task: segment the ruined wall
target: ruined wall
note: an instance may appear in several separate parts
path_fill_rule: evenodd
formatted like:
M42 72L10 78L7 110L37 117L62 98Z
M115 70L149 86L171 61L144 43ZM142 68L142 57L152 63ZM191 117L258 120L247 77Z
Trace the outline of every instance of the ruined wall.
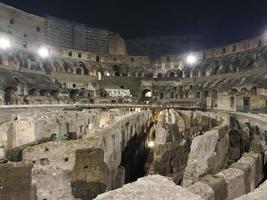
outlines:
M188 187L190 191L201 196L205 199L212 200L232 200L244 194L254 191L257 185L262 181L263 177L263 170L262 168L263 164L262 155L252 152L251 153L245 154L238 162L234 163L227 169L225 169L214 175L208 175L200 179L200 181Z
M37 50L39 45L40 45L44 44L45 40L45 33L46 27L45 22L45 18L44 18L30 14L12 7L6 5L1 3L0 6L0 31L9 34L9 37L15 37L13 38L17 40L12 44L19 48L24 48L26 47Z
M218 126L209 131L201 133L203 134L196 137L192 140L191 148L188 161L187 166L184 173L183 185L188 186L198 181L199 177L203 176L204 174L217 172L221 169L227 165L227 158L229 140L228 135L229 121L229 117L225 116L214 115L213 117L220 117L220 122Z
M99 115L101 111L94 110L92 111L86 110L82 112L72 111L66 111L66 112L58 110L59 111L44 112L34 113L36 114L24 112L24 113L13 115L11 121L6 122L0 125L0 139L0 149L2 150L1 159L5 158L4 157L4 153L13 148L46 138L50 138L52 137L62 139L66 139L70 137L77 138L84 134L87 129L91 129L99 127L99 123L100 119Z
M31 178L31 172L32 166L30 165L20 165L14 166L7 164L0 164L0 199L13 200L37 200L35 188L31 184L32 179Z
M125 42L123 38L119 36L119 34L114 33L110 33L109 38L110 41L109 46L109 54L114 55L126 55L128 54Z
M180 200L204 200L200 196L192 193L185 188L175 185L170 179L157 175L150 176L143 178L141 178L137 181L131 184L124 185L123 188L108 192L97 197L96 200L113 200L136 199L140 199L147 200L151 199L156 200L166 199L173 200L179 199Z
M31 147L23 151L23 161L27 164L33 164L32 184L36 186L38 199L42 199L47 198L47 194L53 194L53 196L65 196L66 199L71 199L72 194L77 198L77 197L81 198L81 195L85 193L92 197L107 190L120 186L124 183L124 173L122 168L120 167L123 150L134 135L142 134L142 129L145 129L151 117L151 113L149 111L139 112L127 115L111 125L105 128L94 131L84 136L86 138L79 140L51 142ZM43 183L50 183L52 177L54 177L53 183L60 185L64 188L60 191L55 187L43 187ZM59 177L53 176L54 172Z

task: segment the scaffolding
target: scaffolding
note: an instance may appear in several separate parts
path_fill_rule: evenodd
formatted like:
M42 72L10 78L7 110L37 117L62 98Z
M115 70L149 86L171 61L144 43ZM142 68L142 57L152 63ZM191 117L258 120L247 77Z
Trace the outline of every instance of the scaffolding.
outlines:
M109 50L109 31L92 28L88 27L83 24L78 23L66 20L63 20L55 17L47 16L47 40L48 44L56 46L60 46L65 48L69 48L79 50L96 52L106 54Z

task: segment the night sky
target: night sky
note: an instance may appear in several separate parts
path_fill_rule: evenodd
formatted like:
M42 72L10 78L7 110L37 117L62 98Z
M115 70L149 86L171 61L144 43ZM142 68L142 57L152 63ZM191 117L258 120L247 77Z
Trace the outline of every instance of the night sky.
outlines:
M66 0L2 0L2 2L32 13L43 16L50 15L75 21L95 27L104 28L114 32L118 32L126 39L130 38L151 37L175 35L198 35L203 37L208 41L212 43L213 41L228 42L236 41L254 36L263 32L267 27L267 1L261 0L172 0L99 0L74 0L70 1Z

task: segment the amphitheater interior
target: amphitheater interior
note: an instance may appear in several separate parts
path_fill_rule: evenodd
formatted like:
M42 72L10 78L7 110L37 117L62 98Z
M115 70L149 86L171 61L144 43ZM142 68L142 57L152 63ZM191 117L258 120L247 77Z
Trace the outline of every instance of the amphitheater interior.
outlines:
M154 60L145 55L135 56L129 55L124 40L118 33L82 26L85 32L95 32L99 41L87 46L82 44L87 42L75 36L81 28L79 24L51 17L43 18L0 3L0 41L6 44L0 46L0 200L86 200L95 199L99 200L162 199L181 200L267 200L267 41L264 35L227 45L195 52L185 52L181 54L164 55ZM66 38L55 38L61 35L68 35L67 25L71 26L75 32L72 43L64 43ZM188 56L194 56L196 63L185 62ZM54 26L62 28L53 29Z

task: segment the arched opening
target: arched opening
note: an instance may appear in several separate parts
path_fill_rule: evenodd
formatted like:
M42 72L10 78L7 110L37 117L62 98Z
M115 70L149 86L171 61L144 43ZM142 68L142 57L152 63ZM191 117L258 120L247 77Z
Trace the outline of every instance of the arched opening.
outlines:
M160 99L163 99L164 97L164 93L162 91L160 94Z
M173 99L174 97L174 92L171 92L170 94L170 98Z
M116 64L115 66L114 64L113 69L114 76L120 76L120 70L118 66Z
M79 68L76 69L76 74L78 75L82 75L82 70Z
M82 68L84 76L85 75L89 75L89 71L86 66L83 62L79 62L79 66Z
M236 96L238 92L237 89L233 88L230 92L230 95L235 96Z
M141 101L146 101L144 102L151 101L152 97L152 91L148 89L146 89L142 92Z
M178 78L182 78L182 71L180 70L178 70L177 75Z
M157 78L162 78L163 77L161 73L158 73L157 76Z
M33 96L37 95L37 90L36 89L32 89L30 90L29 91L29 95Z
M217 90L212 90L211 99L211 103L212 107L217 107L218 105L217 104L218 94Z
M184 92L182 90L179 94L179 98L184 98Z
M40 92L40 96L47 96L48 92L47 90L41 90Z
M203 97L206 98L209 96L209 93L206 89L203 94Z
M257 95L257 88L256 87L252 87L251 90L251 95Z
M100 62L100 57L98 56L96 56L96 62Z
M250 97L244 96L243 99L243 110L245 111L249 111L250 107Z
M57 98L59 94L59 92L60 91L55 90L51 91L50 95L55 98Z
M231 130L229 133L229 144L230 142L229 149L229 158L232 162L236 162L241 156L242 152L241 151L241 139L242 141L241 135L238 130Z
M235 108L235 97L231 96L230 99L230 106L231 108Z
M80 91L78 95L80 96L78 97L85 97L85 91L83 90L81 91Z
M0 65L3 65L3 58L1 54L0 57Z
M4 90L4 95L5 103L8 104L17 104L18 102L18 98L16 92L17 92L17 88L11 87L7 88Z
M199 91L195 93L195 98L200 98L201 97L201 93Z
M169 78L175 78L175 73L174 72L170 72L169 74Z
M108 95L106 91L105 90L101 90L103 91L100 91L100 97L107 97Z
M244 87L241 89L241 93L243 96L247 96L248 94L248 89Z
M78 90L71 90L69 94L69 97L74 101L75 101L78 93Z

